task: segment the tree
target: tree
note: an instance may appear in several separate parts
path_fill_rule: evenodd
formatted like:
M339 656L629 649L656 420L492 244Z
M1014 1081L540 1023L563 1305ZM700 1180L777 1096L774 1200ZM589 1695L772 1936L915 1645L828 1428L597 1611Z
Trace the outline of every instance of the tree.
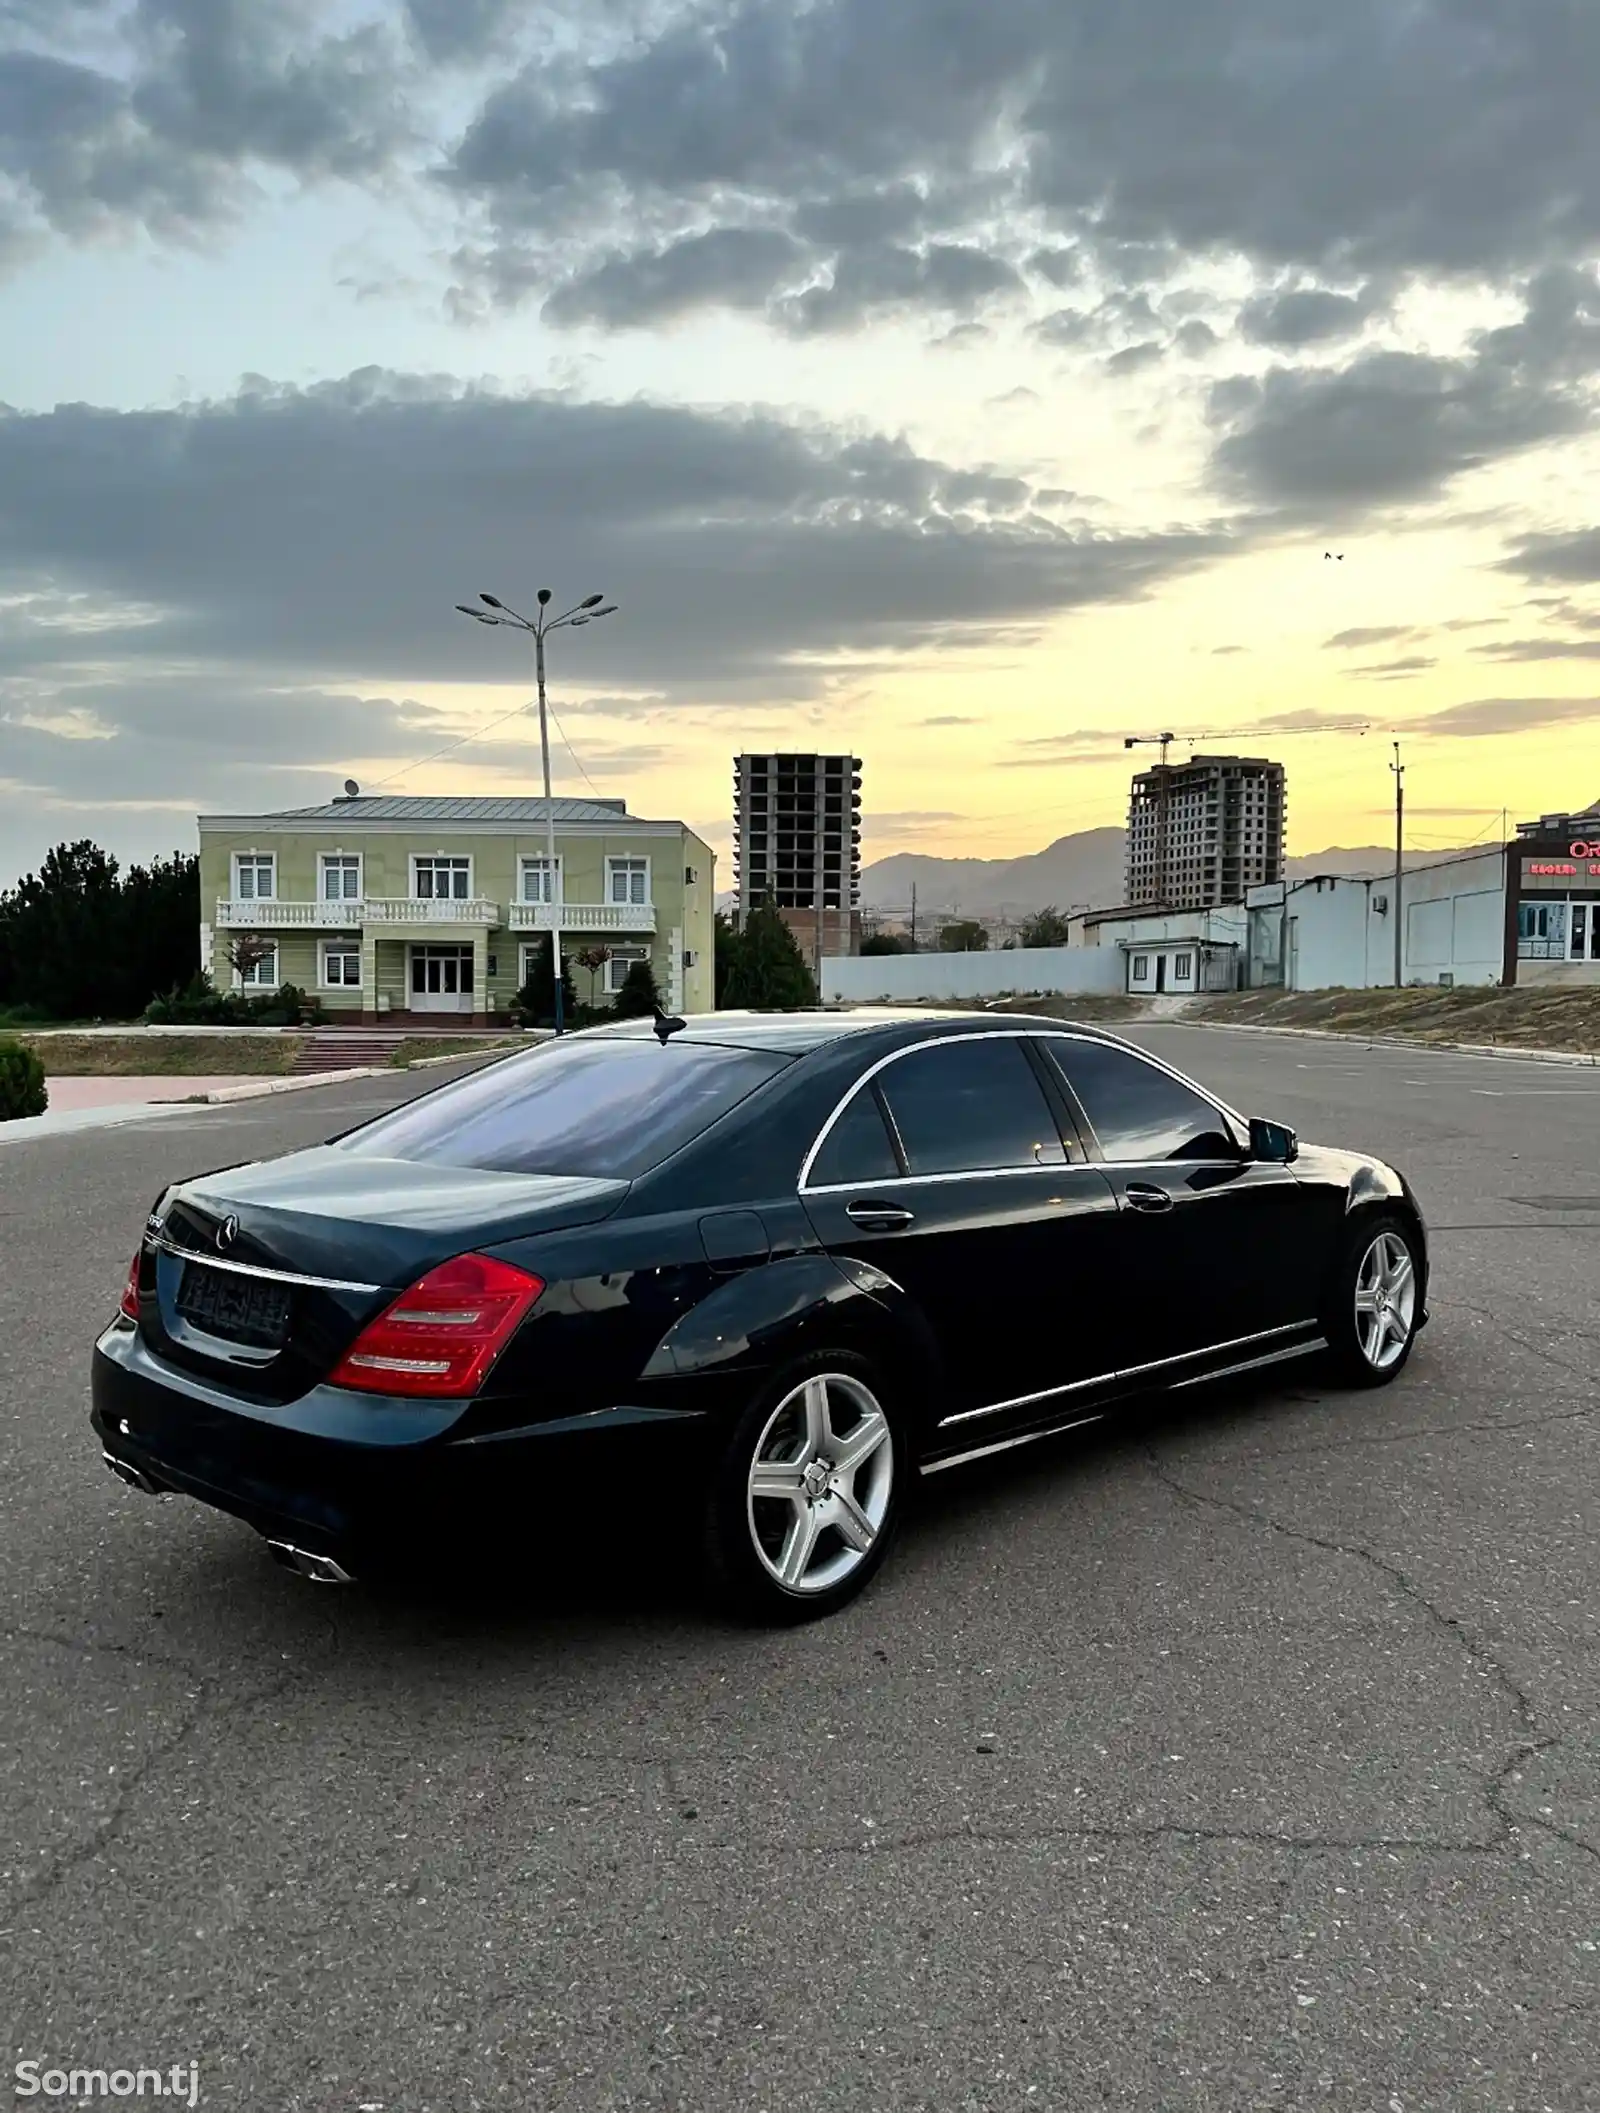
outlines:
M909 937L898 933L876 932L863 939L860 951L863 957L878 957L903 955L911 951Z
M633 960L627 971L615 1001L614 1009L617 1016L627 1018L651 1017L662 1009L660 994L649 958Z
M587 972L590 982L590 1000L591 1010L597 1003L596 981L598 975L612 958L610 949L603 946L592 946L579 951L574 958L576 965Z
M947 953L972 952L987 950L988 934L986 928L974 918L946 924L939 933L939 951Z
M255 931L242 931L227 944L225 951L227 960L243 984L250 981L254 970L275 952L274 943Z
M552 962L554 939L553 934L542 944L535 942L531 949L528 976L515 1002L526 1024L540 1027L553 1026L555 1018L555 985ZM562 967L562 998L564 1019L571 1019L576 1013L577 1005L570 978L570 960L564 957Z
M1022 922L1018 930L1017 943L1022 948L1054 948L1068 946L1071 936L1070 919L1054 905L1049 905Z
M735 965L742 955L742 936L732 918L724 912L719 911L714 914L714 1008L724 1008L726 987Z
M753 909L745 920L735 958L731 964L722 1001L729 1008L792 1010L817 1005L816 984L793 936L769 899Z
M197 857L181 855L121 874L117 862L90 840L52 848L40 867L0 897L0 1005L30 1009L46 1018L136 1017L156 992L187 983L197 970L200 906Z

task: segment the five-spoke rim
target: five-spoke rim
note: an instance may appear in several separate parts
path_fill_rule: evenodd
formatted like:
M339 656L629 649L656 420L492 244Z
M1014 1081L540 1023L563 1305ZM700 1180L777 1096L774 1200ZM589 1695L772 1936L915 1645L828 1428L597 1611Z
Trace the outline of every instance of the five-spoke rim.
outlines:
M1404 1353L1413 1331L1416 1301L1415 1268L1406 1241L1394 1231L1378 1233L1367 1249L1357 1273L1355 1295L1356 1330L1363 1356L1376 1371L1392 1367Z
M747 1512L753 1547L766 1572L788 1593L812 1595L828 1591L856 1570L873 1549L887 1517L894 1475L894 1446L887 1418L869 1388L851 1375L824 1373L811 1376L785 1396L771 1415L755 1448L748 1480Z

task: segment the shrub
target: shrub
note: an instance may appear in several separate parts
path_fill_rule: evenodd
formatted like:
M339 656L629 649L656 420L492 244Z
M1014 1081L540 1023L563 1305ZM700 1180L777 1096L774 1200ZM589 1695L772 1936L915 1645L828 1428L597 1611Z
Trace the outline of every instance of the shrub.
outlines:
M0 1121L34 1117L47 1112L48 1094L43 1064L35 1052L23 1043L8 1039L0 1041Z
M650 961L635 960L629 967L614 1003L614 1016L621 1018L651 1017L661 1009L661 998Z

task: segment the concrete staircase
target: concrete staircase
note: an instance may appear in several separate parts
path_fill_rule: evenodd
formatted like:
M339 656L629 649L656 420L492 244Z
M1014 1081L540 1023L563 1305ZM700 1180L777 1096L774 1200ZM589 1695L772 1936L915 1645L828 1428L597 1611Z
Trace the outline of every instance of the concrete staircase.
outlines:
M409 1037L405 1032L337 1030L312 1032L299 1049L291 1067L293 1076L388 1065L395 1048Z

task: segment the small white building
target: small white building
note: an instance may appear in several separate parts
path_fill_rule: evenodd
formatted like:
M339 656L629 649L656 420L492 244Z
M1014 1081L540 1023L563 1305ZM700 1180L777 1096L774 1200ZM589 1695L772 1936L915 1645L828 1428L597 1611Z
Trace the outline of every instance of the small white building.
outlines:
M1392 875L1361 878L1323 875L1251 889L1247 897L1246 980L1250 986L1305 990L1384 987L1395 982L1395 887ZM1491 985L1506 978L1506 849L1498 845L1406 870L1401 891L1401 981L1406 984Z
M1145 912L1124 908L1091 913L1082 920L1084 946L1117 949L1124 958L1123 988L1135 995L1186 995L1232 991L1242 982L1244 952L1249 928L1246 909L1241 903L1204 910Z

